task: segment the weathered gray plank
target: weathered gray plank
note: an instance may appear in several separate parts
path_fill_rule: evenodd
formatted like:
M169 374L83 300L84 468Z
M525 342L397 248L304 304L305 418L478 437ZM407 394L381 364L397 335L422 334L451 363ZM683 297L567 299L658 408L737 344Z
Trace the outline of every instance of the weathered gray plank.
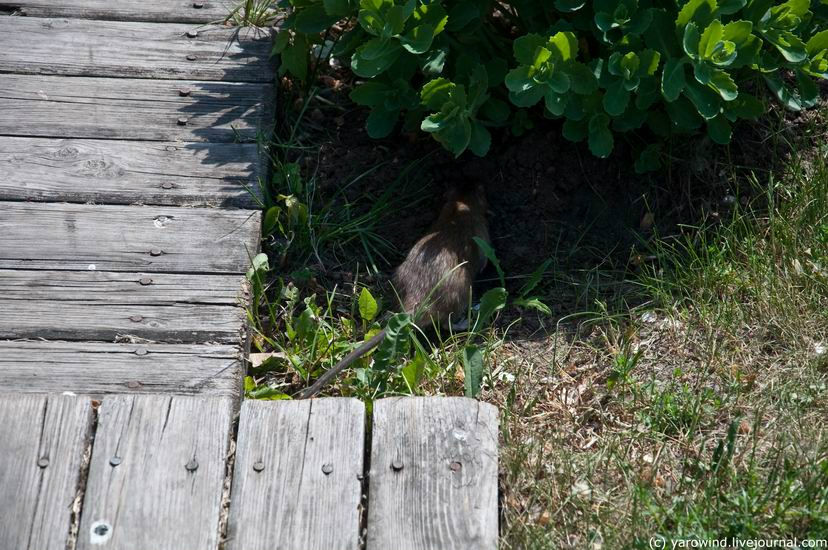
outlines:
M367 550L442 550L453 549L484 550L497 548L498 534L497 491L497 452L498 426L497 409L491 405L464 398L431 397L427 398L388 398L374 402L369 492Z
M260 212L244 210L170 208L166 207L111 206L12 202L0 202L0 269L29 269L207 273L244 273L259 244Z
M97 395L120 393L153 393L237 397L240 393L241 367L236 347L225 345L193 345L79 343L21 340L17 341L0 341L0 391L25 393L30 392L67 391Z
M143 142L108 140L63 140L0 136L0 199L128 204L136 203L160 205L193 206L205 205L253 207L257 204L255 196L260 196L258 178L266 173L259 158L257 144Z
M241 412L228 531L228 550L249 550L279 548L285 550L356 550L359 546L360 503L364 437L364 405L356 399L330 398L314 400L273 402L244 401Z
M244 277L223 275L192 275L102 272L96 271L64 271L0 270L0 338L38 338L72 340L98 340L111 341L133 336L160 342L201 342L210 341L238 343L245 316L242 308Z
M273 82L273 71L270 61L271 33L250 28L204 27L197 30L194 25L22 17L0 17L0 72L78 76L106 76L110 77L230 81L245 82Z
M271 123L272 86L255 83L73 77L3 74L0 80L0 135L43 137L62 137L170 141L201 141L230 142L255 139L258 131L267 133Z
M99 409L98 423L85 495L77 545L78 550L105 548L109 550L146 548L175 550L186 549L210 550L218 547L219 517L232 417L232 400L223 398L200 398L173 396L113 396L104 399Z
M30 395L0 395L0 508L2 515L0 522L0 548L19 550L65 549L70 530L73 502L76 498L84 454L90 436L93 416L92 405L89 399L62 396Z
M88 19L163 22L199 22L204 23L222 21L228 14L233 3L222 0L119 0L115 2L109 0L0 0L0 10L25 15L41 17L71 17ZM200 8L196 8L195 4L202 4Z

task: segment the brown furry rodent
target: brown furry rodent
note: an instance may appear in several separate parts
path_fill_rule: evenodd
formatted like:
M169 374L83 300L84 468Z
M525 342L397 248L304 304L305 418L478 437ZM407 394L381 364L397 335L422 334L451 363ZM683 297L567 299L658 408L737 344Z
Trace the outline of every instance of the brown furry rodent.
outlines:
M464 184L451 187L445 195L446 201L437 219L426 234L415 243L400 266L394 271L393 284L401 300L404 311L416 316L415 321L418 326L424 329L433 325L445 328L448 324L461 318L468 307L471 288L476 276L486 265L486 259L474 241L475 236L489 243L489 235L486 214L487 205L484 187L479 184ZM309 398L316 394L344 369L381 342L385 335L384 329L348 355L301 394L300 398Z

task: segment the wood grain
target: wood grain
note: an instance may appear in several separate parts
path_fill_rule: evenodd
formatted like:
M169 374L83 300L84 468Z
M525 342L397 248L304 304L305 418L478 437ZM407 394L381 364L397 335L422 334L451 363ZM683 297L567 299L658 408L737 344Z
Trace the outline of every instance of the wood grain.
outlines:
M115 2L108 0L0 0L0 10L9 12L38 17L66 17L107 20L162 22L198 22L203 23L223 21L234 6L233 2L222 0L203 0L201 8L194 8L194 0L119 0Z
M364 438L364 405L356 399L330 398L326 399L274 402L244 401L241 411L228 532L228 550L252 550L278 548L286 550L356 550L359 546L360 501Z
M486 550L498 548L497 468L498 415L494 406L465 398L429 397L425 398L388 398L374 401L369 496L367 550Z
M108 204L141 204L187 206L221 206L254 207L258 205L256 197L260 197L259 177L266 177L266 168L260 160L257 144L145 142L106 140L49 139L0 136L0 200L18 200L88 202Z
M0 72L23 74L195 80L219 80L227 82L272 82L274 73L270 61L271 32L249 28L237 29L213 26L200 28L193 25L24 17L0 17Z
M144 140L157 141L218 142L253 141L259 133L267 135L272 127L272 114L273 91L271 86L256 83L129 79L3 74L0 80L0 135L42 137Z
M245 316L242 298L243 277L220 275L190 275L80 271L0 270L0 338L39 338L68 340L111 341L137 337L159 342L217 342L236 343L240 342Z
M0 269L25 269L197 273L244 273L257 250L259 240L260 212L243 210L193 209L182 208L0 202Z
M22 550L65 548L68 540L72 518L72 508L78 489L84 453L91 434L93 416L92 405L89 399L60 396L2 394L0 400L0 507L3 512L0 522L0 548Z
M145 548L177 550L184 549L212 550L218 547L220 508L233 411L232 400L223 398L198 398L175 396L112 396L104 399L99 409L98 422L85 495L77 545L78 550L106 549L113 550Z
M36 340L18 340L14 341L0 341L0 391L7 392L34 393L60 390L95 395L119 393L220 396L237 398L241 391L242 368L237 347L217 345L184 345L76 342L47 342Z

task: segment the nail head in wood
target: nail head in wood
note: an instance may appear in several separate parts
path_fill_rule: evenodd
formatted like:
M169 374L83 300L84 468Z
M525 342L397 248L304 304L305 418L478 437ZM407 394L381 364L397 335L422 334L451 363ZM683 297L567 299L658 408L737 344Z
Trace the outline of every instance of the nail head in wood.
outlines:
M109 462L112 467L116 467L121 464L121 458L116 456L113 456L110 460Z
M200 9L204 7L204 2L198 1L197 1L193 3L193 8L198 9Z
M129 317L129 320L136 323L141 322L143 319L144 318L140 315L134 315Z
M322 465L322 471L325 475L329 475L333 470L333 465L330 463L326 463Z
M197 470L198 466L198 461L194 458L193 457L185 466L186 470L190 472Z
M150 255L153 256L160 256L163 252L162 250L155 248L150 250Z
M175 185L169 182L165 182L161 184L161 187L166 190L173 189L174 186Z
M187 87L183 87L178 90L179 94L181 97L185 97L190 95L192 91L191 88Z
M264 469L264 463L261 461L257 461L252 466L254 471L259 472L263 471Z
M187 37L192 38L196 38L198 35L198 31L194 30L188 30L186 33Z
M403 468L403 464L401 460L397 459L395 459L391 464L391 468L395 471L401 471Z
M139 279L139 283L143 286L146 286L152 284L153 280L149 277L143 277Z
M458 461L452 461L449 467L452 472L459 472L462 468L462 464Z
M135 354L139 356L143 356L148 354L148 350L144 347L140 347L135 350Z
M195 61L197 58L197 56L193 54L188 54L185 58L189 61Z
M141 387L141 383L137 381L129 381L126 386L130 389L137 389Z
M177 119L177 124L181 126L185 126L188 122L188 118L182 117Z
M48 457L41 457L37 462L38 467L42 468L46 468L49 464L49 462L50 462Z

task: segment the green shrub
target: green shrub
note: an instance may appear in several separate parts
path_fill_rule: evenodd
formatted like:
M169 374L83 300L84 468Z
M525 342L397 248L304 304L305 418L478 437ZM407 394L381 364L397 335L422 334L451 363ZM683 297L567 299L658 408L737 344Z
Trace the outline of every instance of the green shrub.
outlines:
M351 92L352 101L370 108L366 129L372 137L387 137L400 122L427 132L457 156L467 149L482 157L490 149L491 128L504 127L519 135L539 116L563 119L563 136L574 141L587 140L593 155L608 157L617 134L647 127L657 136L692 132L704 127L713 142L729 143L733 121L756 118L764 112L763 83L785 107L797 110L815 105L820 94L813 77L828 79L828 0L792 0L782 3L769 0L690 0L686 2L651 0L350 0L283 0L292 10L284 26L290 31L278 33L274 50L281 54L282 70L304 80L327 53L347 64L361 81ZM660 142L641 149L636 168L643 171L659 166Z

